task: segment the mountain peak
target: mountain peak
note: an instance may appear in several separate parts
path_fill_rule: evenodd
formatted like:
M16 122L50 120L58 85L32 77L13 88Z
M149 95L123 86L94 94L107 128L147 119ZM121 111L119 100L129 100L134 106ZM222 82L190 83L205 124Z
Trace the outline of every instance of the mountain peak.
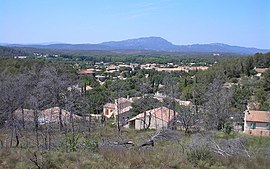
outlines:
M167 50L175 47L175 45L160 37L150 36L152 37L144 37L135 39L131 39L120 41L113 41L101 43L101 45L105 45L111 47L121 49L136 49L134 48L141 50Z

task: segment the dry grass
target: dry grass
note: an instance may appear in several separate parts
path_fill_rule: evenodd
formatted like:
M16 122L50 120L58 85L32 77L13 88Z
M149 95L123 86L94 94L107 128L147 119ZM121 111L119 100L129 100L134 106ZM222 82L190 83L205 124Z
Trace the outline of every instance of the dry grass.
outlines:
M217 168L221 169L226 168L253 168L268 169L270 165L270 156L259 154L255 151L251 158L238 156L230 157L219 157L212 155L202 160L198 160L195 162L189 159L187 153L188 149L183 150L182 144L187 144L192 137L183 135L178 140L163 140L156 143L154 147L142 148L138 148L137 146L148 140L155 131L150 130L146 131L137 131L126 129L125 128L120 136L115 128L105 127L101 127L92 132L88 139L94 139L99 141L99 144L117 141L123 141L132 140L135 144L135 146L123 147L125 146L100 146L96 152L88 152L80 149L76 152L70 152L68 153L60 147L51 151L37 151L35 146L24 146L17 148L4 148L0 149L0 168L38 168L30 159L34 159L34 155L36 152L38 164L43 168L66 168L70 169L77 168L103 168L114 169L143 168L147 169L156 168L166 169L177 168ZM270 150L270 137L258 137L238 135L233 137L245 137L247 140L247 147L252 150L259 149L266 149ZM56 134L54 138L60 138L59 142L65 137ZM28 142L35 139L33 138L28 138ZM22 145L26 145L22 138ZM1 137L6 136L1 133ZM26 135L31 137L31 134Z

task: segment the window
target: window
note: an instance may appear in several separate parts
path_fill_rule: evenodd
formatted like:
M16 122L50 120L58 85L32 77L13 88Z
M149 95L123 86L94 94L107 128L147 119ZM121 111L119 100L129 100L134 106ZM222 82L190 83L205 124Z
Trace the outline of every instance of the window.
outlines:
M256 127L256 123L254 122L252 122L250 127L251 129L255 129Z
M267 125L266 129L269 130L270 130L270 123L267 123Z

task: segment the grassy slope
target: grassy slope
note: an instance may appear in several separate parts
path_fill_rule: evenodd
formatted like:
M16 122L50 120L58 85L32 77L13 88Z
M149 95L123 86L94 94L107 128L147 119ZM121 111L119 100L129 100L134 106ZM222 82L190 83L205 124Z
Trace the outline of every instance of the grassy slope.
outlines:
M118 147L107 147L98 149L96 153L82 151L66 153L65 150L51 151L50 152L44 151L37 151L32 148L22 148L0 149L0 168L38 168L29 160L34 158L34 154L36 151L39 165L43 168L164 168L233 168L268 168L270 165L270 160L265 156L255 156L250 158L244 157L231 157L227 158L223 157L219 157L211 155L202 160L193 161L184 153L180 143L187 143L192 137L181 134L178 140L165 140L157 142L156 146L143 149L139 149L132 147L128 148ZM141 131L141 132L130 130L124 131L121 136L116 136L117 134L116 130L112 128L106 127L98 132L92 133L92 137L100 139L101 137L107 140L132 140L137 146L149 139L150 135L154 133L154 131ZM247 148L255 151L263 148L270 149L270 137L253 137L240 134L236 134L230 137L245 137L247 141ZM216 138L224 138L225 136L218 132Z

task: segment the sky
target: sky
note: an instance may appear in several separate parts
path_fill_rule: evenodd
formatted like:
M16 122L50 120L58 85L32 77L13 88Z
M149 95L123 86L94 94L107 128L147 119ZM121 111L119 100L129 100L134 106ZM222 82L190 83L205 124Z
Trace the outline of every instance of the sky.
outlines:
M0 43L21 43L25 44L51 42L71 43L75 44L82 43L100 43L106 41L115 41L143 37L156 36L161 37L177 45L216 43L224 43L232 45L270 49L270 0L0 0Z

